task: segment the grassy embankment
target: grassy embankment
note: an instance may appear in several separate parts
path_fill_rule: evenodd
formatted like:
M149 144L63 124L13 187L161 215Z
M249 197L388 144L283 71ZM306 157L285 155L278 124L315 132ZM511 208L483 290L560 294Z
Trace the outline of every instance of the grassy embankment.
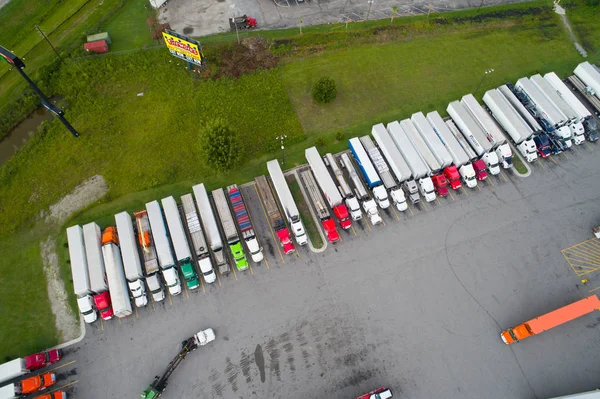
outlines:
M75 217L70 223L97 221L104 226L111 223L114 212L139 208L149 200L189 192L192 184L202 181L211 187L248 181L265 172L265 161L277 156L275 136L287 133L286 161L291 165L303 163L303 150L322 135L327 143L322 151L339 151L347 146L333 141L334 134L341 130L348 136L369 133L371 124L405 118L418 111L443 110L448 102L476 89L483 70L492 67L496 70L484 82L478 95L490 88L525 75L553 70L563 76L581 61L555 15L547 10L536 10L540 3L481 9L482 18L468 11L425 17L398 19L390 29L387 21L354 26L346 33L343 25L316 27L302 35L267 31L266 36L278 37L278 52L287 53L280 67L242 77L238 80L201 81L186 72L162 50L68 62L53 81L53 87L71 103L68 115L82 135L79 139L72 139L57 122L52 122L0 171L0 273L16 283L0 293L1 302L20 305L3 308L0 356L16 356L47 345L57 339L47 298L31 299L31 285L45 293L38 241L49 233L39 231L38 214L92 174L103 174L111 188L106 198ZM244 164L231 173L217 174L204 164L199 146L198 127L209 118L224 116L244 139ZM325 73L338 81L339 99L323 108L313 105L309 96L310 83ZM69 276L63 235L56 232L64 276ZM600 40L594 31L581 41L597 48ZM600 25L598 15L579 7L568 12L591 16ZM590 58L599 59L595 49Z

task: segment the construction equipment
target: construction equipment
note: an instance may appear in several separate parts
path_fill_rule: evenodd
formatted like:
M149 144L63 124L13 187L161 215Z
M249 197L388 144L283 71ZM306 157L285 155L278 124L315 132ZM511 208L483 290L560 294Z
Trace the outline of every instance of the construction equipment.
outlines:
M160 397L168 385L168 380L175 370L181 363L189 353L201 346L203 346L215 340L215 335L213 330L210 328L199 332L186 340L182 342L182 349L177 355L169 364L162 376L156 376L154 382L141 393L141 398L146 399L155 399Z

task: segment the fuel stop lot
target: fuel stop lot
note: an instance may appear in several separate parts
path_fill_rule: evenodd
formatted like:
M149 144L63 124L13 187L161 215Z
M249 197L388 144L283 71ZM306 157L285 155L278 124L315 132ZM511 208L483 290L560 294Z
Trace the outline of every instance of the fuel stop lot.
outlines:
M141 309L130 318L89 325L84 339L69 350L66 382L78 381L68 388L72 398L134 398L160 374L180 350L182 341L203 328L213 327L217 340L191 353L173 374L163 398L351 398L385 384L400 398L546 398L600 388L600 313L592 314L511 346L504 345L498 335L504 329L589 295L600 285L600 271L591 269L579 276L563 256L560 250L592 238L591 228L600 224L600 146L586 143L554 158L533 163L531 176L522 178L506 170L472 190L461 190L448 197L401 214L382 212L386 225L366 226L364 220L342 234L342 241L317 254L304 247L288 257L279 253L253 186L242 189L267 260L247 271L220 277L218 282Z

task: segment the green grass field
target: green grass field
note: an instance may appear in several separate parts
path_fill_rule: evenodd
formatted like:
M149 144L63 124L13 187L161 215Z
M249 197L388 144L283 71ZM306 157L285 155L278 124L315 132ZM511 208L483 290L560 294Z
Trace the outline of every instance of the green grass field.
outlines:
M150 31L145 20L156 12L149 6L148 0L129 0L123 7L121 11L113 19L108 22L105 29L111 36L112 41L111 50L113 52L138 49L149 46L156 45L152 39Z
M162 49L68 61L52 80L53 87L68 102L67 116L83 135L75 140L54 120L0 170L0 270L4 279L13 283L0 292L0 302L15 306L3 306L0 357L20 355L56 343L57 337L47 297L38 243L52 233L57 239L59 256L68 291L70 287L64 231L41 229L38 215L88 177L102 173L111 188L106 198L75 216L68 224L97 221L103 226L113 223L113 215L119 211L140 209L149 200L190 192L193 184L203 182L210 188L249 181L266 172L265 161L279 156L276 135L287 133L286 163L289 167L304 163L304 150L322 136L326 143L321 152L338 151L347 147L345 140L334 141L335 132L343 131L346 137L368 133L373 123L406 118L416 111L445 110L446 103L475 90L485 68L496 69L482 84L478 97L487 89L525 75L553 70L563 76L582 60L552 12L473 22L474 10L448 14L450 22L434 27L421 17L397 20L402 38L374 35L370 29L382 29L386 21L371 21L363 26L354 23L346 34L339 26L313 27L300 37L295 30L265 32L266 36L295 43L279 68L249 74L235 81L228 78L206 81L186 71L183 65ZM145 42L142 30L126 38L129 26L141 26L141 1L89 0L80 13L57 29L56 37L68 42L91 26L100 31L108 25L126 50ZM218 117L226 120L244 139L244 162L232 172L218 174L205 165L200 147L199 129L205 121ZM595 61L598 57L600 18L586 7L568 8L574 20L574 28ZM335 102L323 107L313 105L308 95L311 82L323 74L336 78L339 94ZM6 103L8 92L21 90L0 77L0 107ZM123 3L123 9L104 26L96 26L107 7L117 8ZM42 52L27 62L44 63L51 55ZM206 39L205 51L210 51L211 41L224 41L225 34ZM485 12L512 10L509 5L481 10ZM520 11L542 3L514 5Z

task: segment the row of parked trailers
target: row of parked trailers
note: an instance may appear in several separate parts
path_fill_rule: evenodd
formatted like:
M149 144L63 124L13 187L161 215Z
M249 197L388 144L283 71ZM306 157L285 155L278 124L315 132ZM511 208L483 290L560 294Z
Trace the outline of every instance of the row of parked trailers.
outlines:
M122 318L132 314L132 299L137 307L147 306L148 301L147 287L155 303L165 299L165 286L171 295L179 295L182 291L181 274L188 290L196 290L200 285L199 273L208 285L217 280L216 269L222 274L228 274L231 270L226 243L235 267L242 272L249 267L246 249L255 263L261 262L264 257L240 188L236 185L213 190L211 200L203 183L192 187L193 192L182 196L180 206L172 196L147 203L145 209L130 214L125 211L115 215L115 226L110 226L103 230L94 222L81 226L77 225L68 227L67 234L74 288L79 308L87 324L96 321L98 312L103 319L108 320L114 316ZM298 245L305 245L308 239L297 208L277 160L268 164L271 182L264 176L256 177L256 185L271 227L285 253L289 254L295 251L288 224Z
M581 145L585 140L594 141L598 140L598 128L591 111L600 112L600 104L596 93L600 93L600 73L597 67L586 62L579 65L565 83L554 72L519 79L515 85L507 84L486 92L483 97L484 107L470 93L451 103L446 108L450 118L445 121L436 110L425 115L421 112L415 113L408 119L372 126L372 136L353 137L348 141L350 152L361 174L360 178L346 152L337 158L333 154L320 155L316 147L306 148L305 155L311 170L301 171L300 176L330 243L340 239L330 209L342 228L347 230L353 222L362 218L361 208L374 226L382 221L378 208L387 209L392 204L400 212L408 209L407 198L414 204L420 202L421 195L428 203L449 193L448 184L455 191L465 185L472 189L489 174L498 175L502 167L506 169L513 167L510 140L528 162L567 150L572 144ZM347 180L339 165L347 170ZM370 196L365 189L365 185L370 191Z

